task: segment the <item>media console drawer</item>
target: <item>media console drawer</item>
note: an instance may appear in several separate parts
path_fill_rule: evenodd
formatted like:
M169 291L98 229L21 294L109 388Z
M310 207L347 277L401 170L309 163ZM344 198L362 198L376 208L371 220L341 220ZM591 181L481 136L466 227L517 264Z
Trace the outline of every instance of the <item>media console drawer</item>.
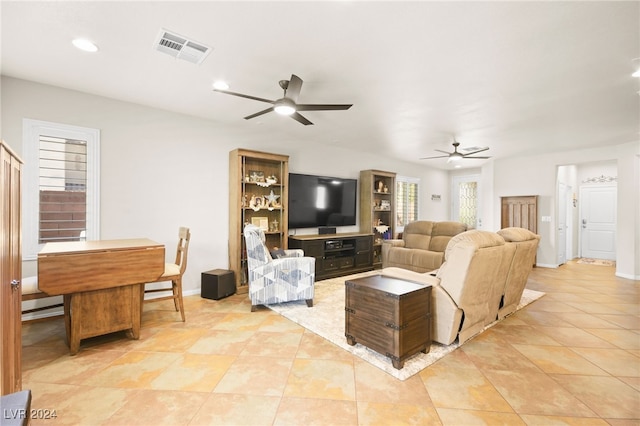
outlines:
M334 258L329 258L323 259L323 269L326 271L336 270L346 268L352 268L355 262L353 257L338 257Z
M345 334L348 344L353 345L359 343L391 358L393 366L398 369L402 368L406 359L419 352L427 353L430 349L431 341L431 287L393 278L377 275L346 281L345 286Z

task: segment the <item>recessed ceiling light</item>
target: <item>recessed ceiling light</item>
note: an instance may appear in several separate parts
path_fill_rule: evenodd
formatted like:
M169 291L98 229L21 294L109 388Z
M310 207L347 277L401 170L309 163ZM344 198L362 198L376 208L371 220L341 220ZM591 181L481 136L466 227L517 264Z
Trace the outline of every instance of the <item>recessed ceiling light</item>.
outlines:
M214 82L213 87L218 90L228 90L229 88L229 84L224 81L219 80L219 81Z
M96 44L95 44L89 40L80 38L77 38L72 41L73 45L77 48L84 51L89 52L97 52L98 48Z
M639 69L633 73L632 76L635 77L640 77L640 69Z

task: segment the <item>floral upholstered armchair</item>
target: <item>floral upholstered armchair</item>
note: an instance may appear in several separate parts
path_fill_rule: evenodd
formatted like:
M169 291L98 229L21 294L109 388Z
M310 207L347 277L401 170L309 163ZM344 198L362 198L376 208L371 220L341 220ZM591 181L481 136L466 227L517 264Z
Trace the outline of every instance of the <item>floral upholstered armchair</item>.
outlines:
M283 250L284 256L273 259L265 243L265 237L262 229L250 224L244 227L244 236L246 243L248 270L249 292L251 303L251 310L255 311L257 305L265 305L291 301L305 300L309 308L313 306L315 270L315 257L304 257L303 250Z

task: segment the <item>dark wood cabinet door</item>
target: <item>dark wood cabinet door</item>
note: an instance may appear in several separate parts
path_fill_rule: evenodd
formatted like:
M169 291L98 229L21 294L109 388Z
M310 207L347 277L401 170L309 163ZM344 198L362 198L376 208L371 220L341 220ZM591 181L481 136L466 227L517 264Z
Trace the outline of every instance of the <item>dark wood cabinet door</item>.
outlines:
M537 195L531 196L513 196L501 197L501 228L514 227L519 227L527 229L537 234Z

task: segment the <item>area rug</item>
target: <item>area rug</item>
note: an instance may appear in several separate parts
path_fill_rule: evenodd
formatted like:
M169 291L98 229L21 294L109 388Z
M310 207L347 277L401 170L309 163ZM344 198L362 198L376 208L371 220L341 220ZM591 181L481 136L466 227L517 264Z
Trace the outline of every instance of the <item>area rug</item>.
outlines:
M598 259L590 258L581 258L576 262L579 264L586 264L604 266L615 266L615 261L609 260Z
M400 380L407 379L459 347L457 339L453 344L446 346L433 341L428 354L419 353L406 360L402 369L397 369L393 367L390 359L358 343L353 346L348 345L344 334L345 328L345 293L344 284L345 280L376 274L379 272L370 272L316 282L315 287L314 306L309 309L304 301L283 303L268 306L273 310L342 348L350 352ZM541 297L546 293L525 289L518 310ZM491 327L499 321L496 321L487 327Z

